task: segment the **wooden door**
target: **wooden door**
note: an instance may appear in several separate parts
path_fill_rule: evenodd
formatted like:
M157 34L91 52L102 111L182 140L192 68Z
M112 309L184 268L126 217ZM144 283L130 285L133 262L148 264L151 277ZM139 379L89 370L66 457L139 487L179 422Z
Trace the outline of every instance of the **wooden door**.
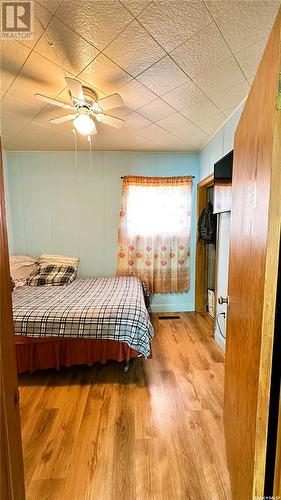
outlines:
M6 220L3 179L2 157L1 142L0 144L0 299L0 403L0 443L1 453L0 457L1 461L0 474L1 483L0 492L0 498L4 500L25 500L25 494L20 420L18 401L18 395L15 352L13 333L12 306L11 301L11 287L9 267Z
M232 209L230 235L229 298L230 302L228 314L226 358L224 422L228 461L234 500L248 500L258 496L263 497L271 367L280 236L281 202L281 109L278 110L278 76L280 81L281 76L280 53L280 35L281 13L280 10L235 134Z

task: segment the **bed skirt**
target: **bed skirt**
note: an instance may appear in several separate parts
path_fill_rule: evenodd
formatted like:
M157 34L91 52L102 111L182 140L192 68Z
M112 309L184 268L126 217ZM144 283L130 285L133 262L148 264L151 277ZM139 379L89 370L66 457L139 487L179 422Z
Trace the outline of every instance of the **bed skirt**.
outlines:
M32 372L39 369L43 369L54 368L58 369L62 366L69 367L73 365L80 365L84 364L91 366L96 362L105 363L110 360L121 361L127 360L138 357L139 353L124 343L113 340L99 340L60 338L35 338L20 336L15 336L15 341L17 365L17 371L19 374L27 371Z

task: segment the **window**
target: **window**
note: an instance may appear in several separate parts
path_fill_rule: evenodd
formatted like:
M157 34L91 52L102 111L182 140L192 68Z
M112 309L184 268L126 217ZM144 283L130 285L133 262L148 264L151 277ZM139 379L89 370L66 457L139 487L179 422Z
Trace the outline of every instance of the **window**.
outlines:
M189 287L190 243L191 209L191 198L192 182L191 177L152 178L148 177L125 177L123 182L120 218L118 253L118 273L124 275L133 275L138 277L146 283L152 293L173 293L187 291Z

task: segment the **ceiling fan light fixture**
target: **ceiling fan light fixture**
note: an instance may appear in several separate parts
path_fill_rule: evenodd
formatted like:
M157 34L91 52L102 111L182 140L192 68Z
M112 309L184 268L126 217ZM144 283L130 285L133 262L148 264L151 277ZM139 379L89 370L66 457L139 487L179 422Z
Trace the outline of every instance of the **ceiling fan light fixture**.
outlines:
M95 115L95 116L97 120L97 121L102 122L103 122L104 116L102 113L99 113Z
M88 115L80 114L74 121L74 126L76 130L80 133L84 135L90 135L94 132L95 128L95 125L93 120Z

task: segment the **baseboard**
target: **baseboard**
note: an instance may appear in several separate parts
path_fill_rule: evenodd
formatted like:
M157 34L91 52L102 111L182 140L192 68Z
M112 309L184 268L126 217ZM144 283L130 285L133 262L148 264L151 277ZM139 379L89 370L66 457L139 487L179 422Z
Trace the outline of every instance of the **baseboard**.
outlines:
M194 312L194 306L187 304L168 304L170 303L163 304L159 303L161 304L151 304L150 306L151 312Z
M225 353L226 347L226 341L220 333L216 329L215 331L215 340L217 343L221 348Z

